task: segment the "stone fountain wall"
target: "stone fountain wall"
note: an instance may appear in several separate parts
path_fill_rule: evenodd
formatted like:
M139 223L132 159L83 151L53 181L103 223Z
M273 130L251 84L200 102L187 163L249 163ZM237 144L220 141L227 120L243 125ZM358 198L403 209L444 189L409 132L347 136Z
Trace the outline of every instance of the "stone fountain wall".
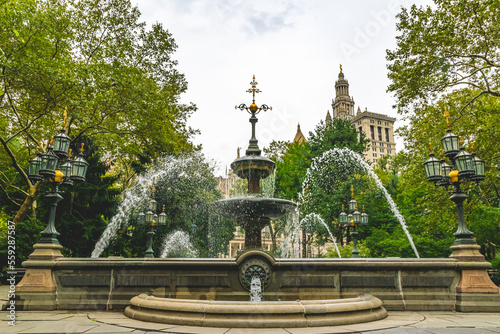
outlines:
M49 261L28 261L24 263L27 272L18 289L16 307L25 310L75 309L82 310L121 310L128 306L131 298L141 293L150 293L158 297L182 298L206 300L249 300L249 295L242 282L242 270L250 265L262 265L268 273L263 300L329 299L348 298L368 293L382 300L386 310L424 310L494 312L500 312L500 294L480 278L467 283L469 287L468 293L461 292L456 288L464 285L465 273L485 272L490 265L486 262L466 262L455 259L403 259L397 258L373 259L275 259L260 251L250 251L235 259L163 259L149 258L141 259L107 258L92 259L84 258L59 258ZM37 277L40 272L50 273L42 284ZM44 291L43 285L50 287Z

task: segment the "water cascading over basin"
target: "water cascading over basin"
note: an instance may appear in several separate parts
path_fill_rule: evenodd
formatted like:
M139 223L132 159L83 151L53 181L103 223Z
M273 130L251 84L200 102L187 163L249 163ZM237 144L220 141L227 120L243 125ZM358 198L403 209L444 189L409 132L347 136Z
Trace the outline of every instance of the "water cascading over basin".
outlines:
M248 196L221 200L215 204L220 214L228 218L236 219L238 225L244 229L245 233L245 250L261 248L261 232L263 228L269 224L271 220L282 218L289 210L296 208L296 204L291 201L280 199L260 197L260 180L266 178L274 172L275 168L275 163L271 160L262 156L255 134L255 125L258 121L256 115L261 111L273 110L272 108L264 104L259 107L255 102L255 94L261 92L257 87L254 75L250 86L252 87L246 91L252 93L253 99L251 105L247 107L244 103L234 108L247 111L251 116L249 120L252 127L252 133L249 145L243 157L239 157L231 164L231 168L238 177L248 180Z

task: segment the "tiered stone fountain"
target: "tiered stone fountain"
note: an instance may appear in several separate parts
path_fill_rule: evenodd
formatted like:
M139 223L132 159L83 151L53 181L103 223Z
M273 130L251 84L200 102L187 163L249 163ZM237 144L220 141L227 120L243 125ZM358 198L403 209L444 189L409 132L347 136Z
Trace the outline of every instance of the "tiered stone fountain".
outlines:
M248 180L248 196L226 199L218 201L216 205L220 214L230 218L236 219L238 225L244 229L245 233L245 250L257 249L261 249L261 232L264 227L270 224L271 220L278 219L284 216L288 210L296 209L296 204L288 200L273 198L267 198L260 196L260 180L266 178L275 171L275 163L271 160L262 156L255 134L255 126L258 121L256 115L261 111L273 110L265 104L259 107L255 103L255 94L261 92L256 86L255 75L251 83L251 89L247 90L253 95L252 104L248 107L244 104L234 107L241 110L246 110L251 116L249 120L252 126L252 135L244 157L239 157L230 165L233 172L241 178Z
M248 291L245 295L252 301L220 300L214 301L164 298L143 294L133 298L130 306L126 308L125 314L136 319L174 324L222 327L300 327L337 325L371 321L385 318L387 313L379 299L368 294L353 298L320 300L298 300L299 295L285 292L282 296L275 291L260 301L260 292L273 285L272 291L280 287L272 268L276 265L276 260L261 248L261 230L273 220L281 218L290 210L294 210L297 206L294 202L281 199L261 197L260 192L260 181L274 172L275 164L272 160L262 156L255 135L255 125L258 121L256 115L261 111L272 110L267 105L257 106L255 102L255 94L260 92L254 75L249 91L253 95L252 105L239 104L236 109L245 110L251 115L252 135L245 156L239 157L231 165L232 170L240 177L248 180L248 196L221 200L215 203L218 212L226 217L236 219L237 223L245 230L245 246L237 258L239 282L244 289ZM256 296L255 286L259 287L258 299ZM232 297L237 300L242 296L238 295ZM303 272L299 275L307 276L308 272Z

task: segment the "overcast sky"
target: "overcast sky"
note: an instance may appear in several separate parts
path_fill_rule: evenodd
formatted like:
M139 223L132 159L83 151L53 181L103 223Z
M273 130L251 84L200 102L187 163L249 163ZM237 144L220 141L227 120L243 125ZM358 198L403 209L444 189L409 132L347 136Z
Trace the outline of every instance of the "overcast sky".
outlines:
M159 22L172 33L179 47L174 56L179 62L178 70L185 74L188 84L188 92L182 95L182 103L196 103L198 110L187 123L202 133L195 138L195 144L202 143L204 154L221 162L220 173L236 158L237 147L247 148L251 133L248 113L233 108L241 103L251 104L251 94L246 92L254 73L261 93L256 95L256 103L272 106L273 110L259 114L256 132L261 150L273 140L293 140L299 122L305 137L325 116L335 95L334 87L341 63L357 108L398 117L392 106L395 99L385 91L389 83L385 59L386 49L395 49L395 17L401 6L409 7L412 3L429 5L430 1L385 0L290 0L286 1L256 0L143 0L137 3L143 15L142 19L149 23ZM402 149L403 141L397 138L397 151Z

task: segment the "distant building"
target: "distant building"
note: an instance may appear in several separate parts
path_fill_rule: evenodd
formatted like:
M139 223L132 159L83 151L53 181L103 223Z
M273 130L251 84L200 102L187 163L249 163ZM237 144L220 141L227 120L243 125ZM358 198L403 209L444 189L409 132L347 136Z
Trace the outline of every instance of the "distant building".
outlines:
M306 138L305 137L301 131L300 127L300 123L299 125L298 123L297 132L294 138L293 142L298 142L300 143L307 142Z
M394 138L394 123L397 119L383 114L376 113L366 110L362 112L359 107L354 115L354 108L355 106L353 97L349 97L349 84L341 70L339 74L338 79L335 84L336 97L332 101L332 117L328 110L325 120L325 124L330 124L333 118L339 118L349 120L357 129L360 133L364 133L366 138L371 141L369 149L364 154L365 159L370 162L375 163L385 155L395 156L396 152L396 144Z
M396 118L390 117L386 115L370 112L366 110L361 112L359 108L356 115L351 121L356 127L359 133L364 132L367 139L371 140L370 148L364 152L365 160L376 163L378 159L386 155L395 156L396 152L396 145L395 143L393 129Z

